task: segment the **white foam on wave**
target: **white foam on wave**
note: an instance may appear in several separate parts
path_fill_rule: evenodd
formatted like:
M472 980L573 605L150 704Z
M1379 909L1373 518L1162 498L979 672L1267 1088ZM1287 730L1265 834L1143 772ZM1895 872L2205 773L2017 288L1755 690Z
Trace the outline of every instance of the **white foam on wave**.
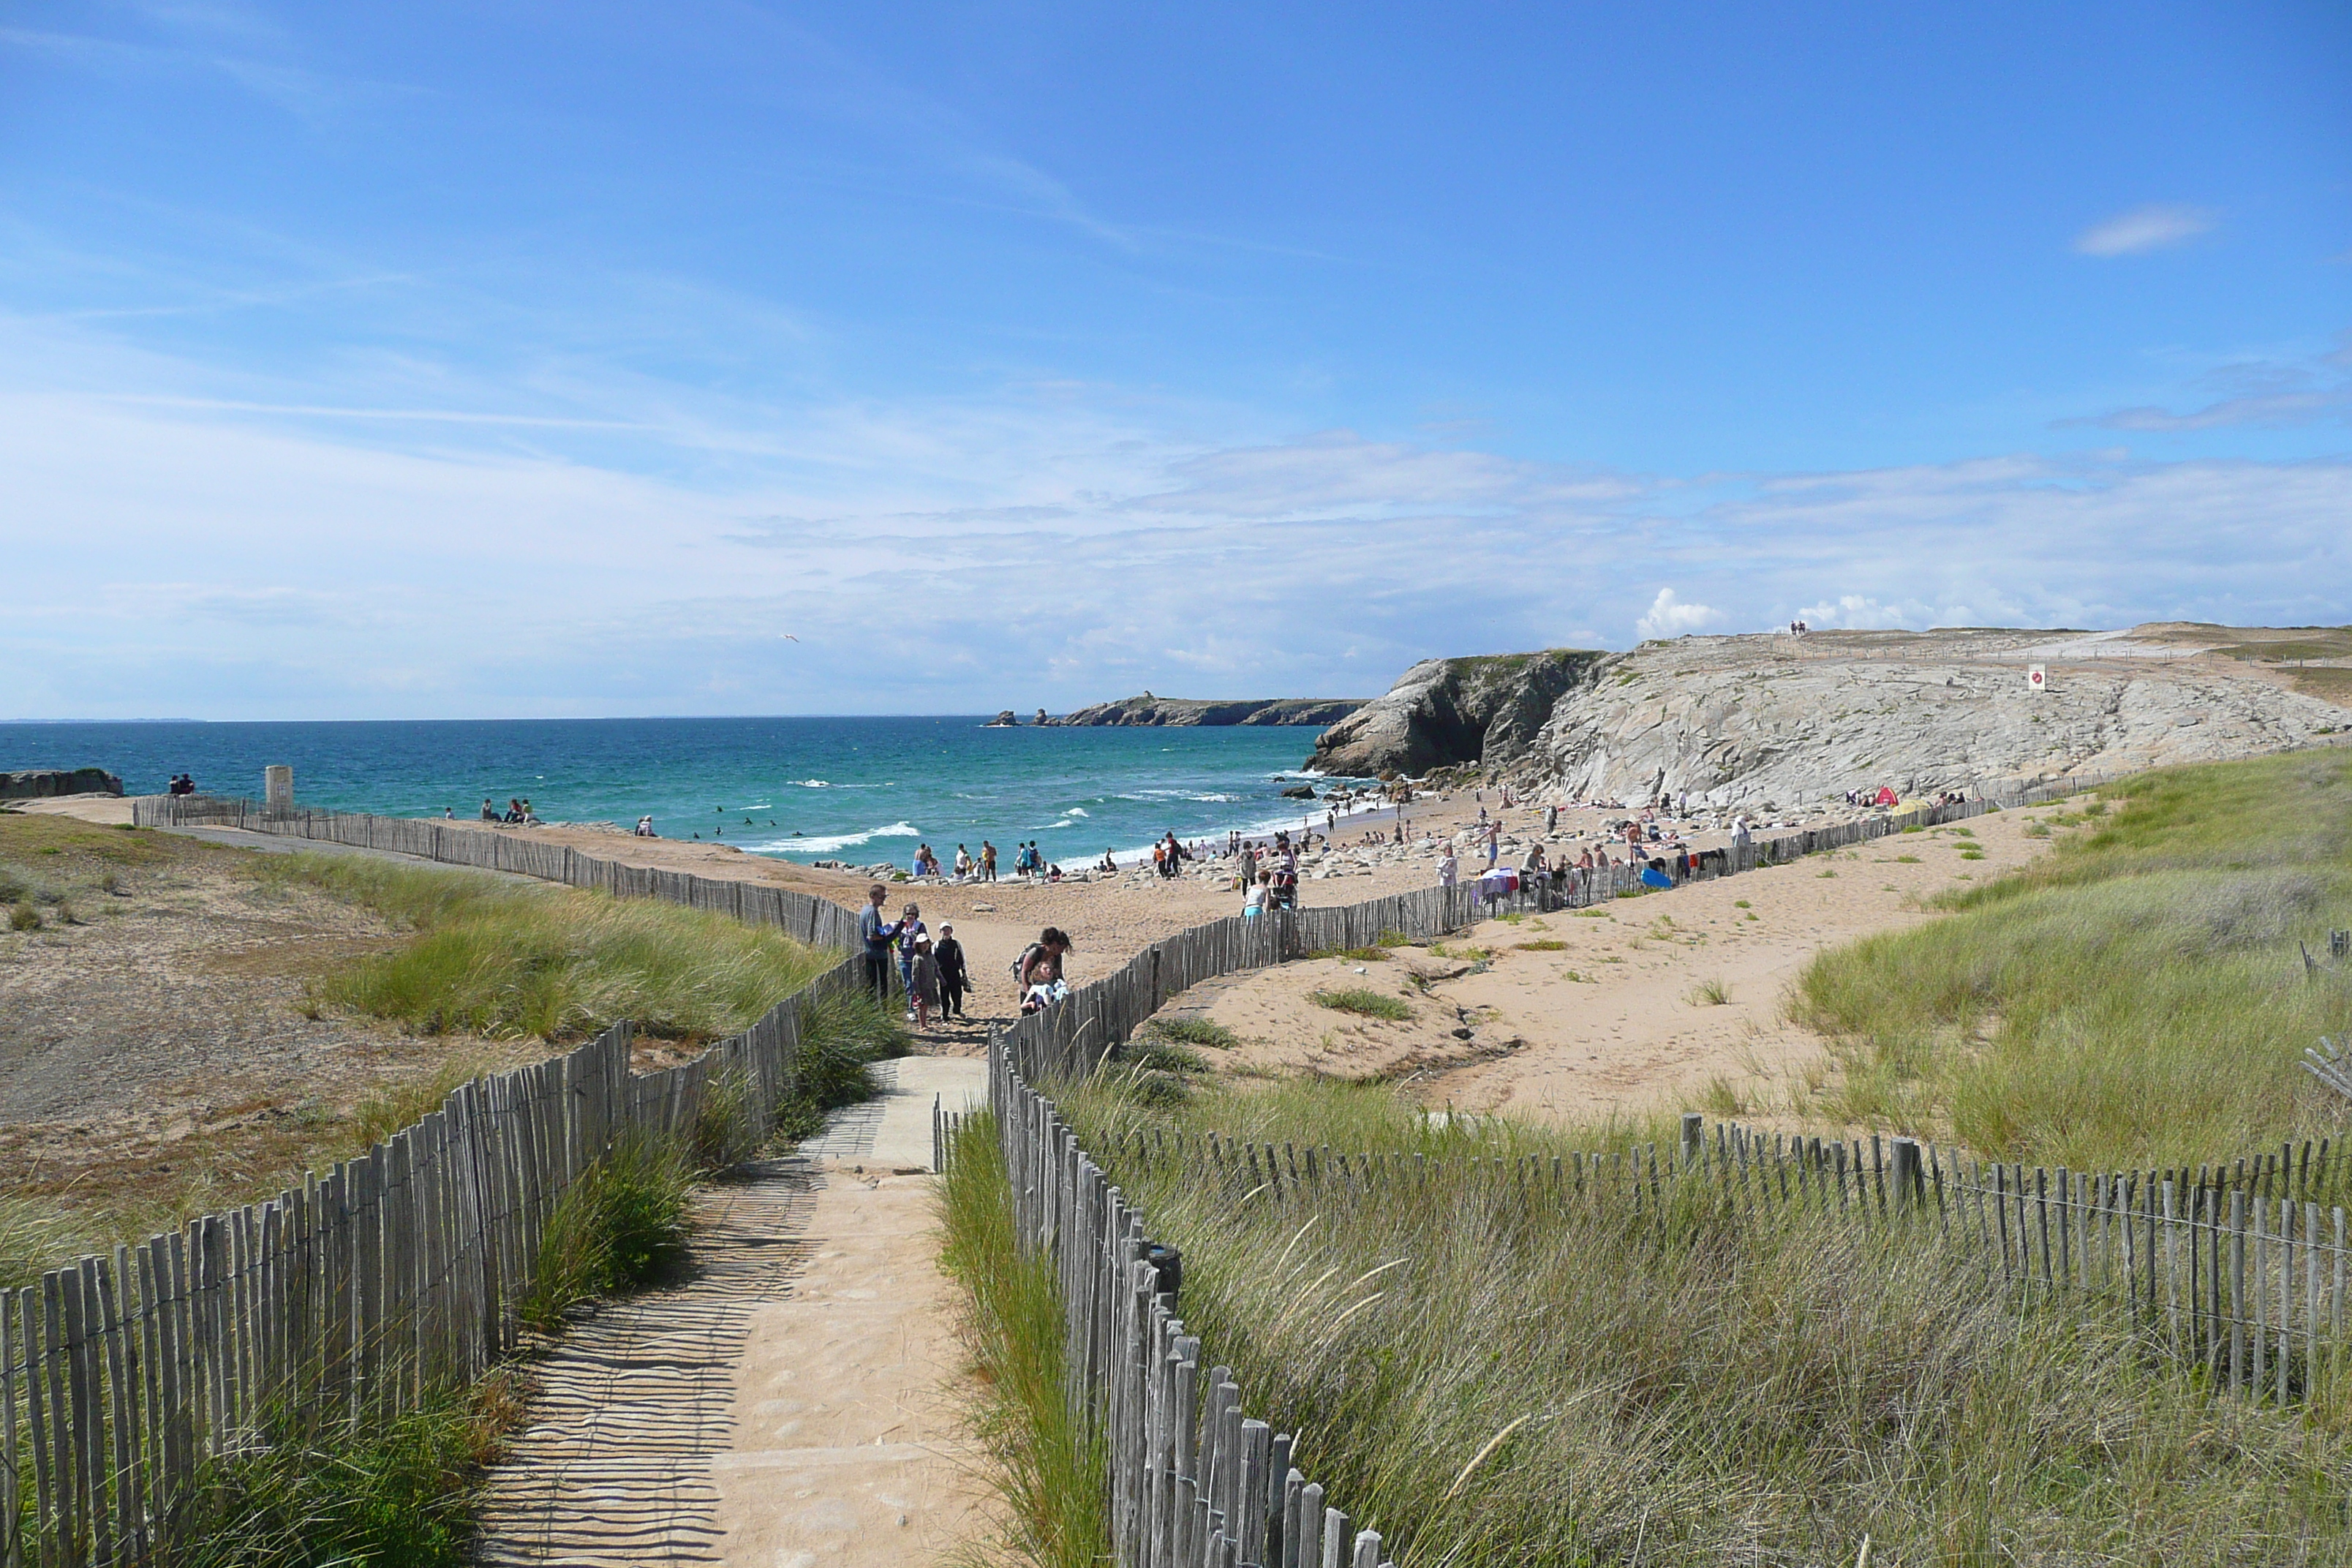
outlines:
M832 787L827 781L813 778L795 782L799 787L814 788L824 788Z
M788 837L750 846L754 852L828 853L865 844L877 838L920 838L922 831L908 823L902 821L856 833Z

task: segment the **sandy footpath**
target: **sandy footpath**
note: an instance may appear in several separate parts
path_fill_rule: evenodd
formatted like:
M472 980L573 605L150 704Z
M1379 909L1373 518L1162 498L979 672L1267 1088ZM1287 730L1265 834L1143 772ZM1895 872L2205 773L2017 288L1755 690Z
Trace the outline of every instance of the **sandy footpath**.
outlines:
M720 1561L736 1568L796 1568L802 1564L908 1564L945 1561L996 1528L998 1506L963 1415L971 1392L966 1352L956 1330L956 1290L939 1268L937 1176L929 1173L933 1103L961 1112L985 1104L985 1068L974 1061L911 1057L881 1065L881 1098L835 1112L824 1133L800 1152L815 1173L813 1201L793 1241L806 1257L790 1290L753 1308L734 1382L732 1438L713 1462Z
M1784 999L1805 964L1823 949L1935 918L1922 904L1933 894L2022 865L2051 841L2023 837L2029 820L2051 811L1995 813L1958 826L1889 837L1854 848L1580 911L1486 923L1436 948L1397 950L1386 962L1309 961L1209 983L1173 1005L1234 1029L1246 1043L1231 1053L1208 1052L1219 1068L1248 1073L1309 1071L1399 1081L1429 1105L1580 1122L1613 1113L1696 1108L1719 1079L1754 1121L1790 1121L1802 1085L1825 1081L1834 1068L1820 1037L1785 1020ZM1365 986L1404 1001L1414 1016L1403 1023L1368 1018L1315 1004L1312 993Z

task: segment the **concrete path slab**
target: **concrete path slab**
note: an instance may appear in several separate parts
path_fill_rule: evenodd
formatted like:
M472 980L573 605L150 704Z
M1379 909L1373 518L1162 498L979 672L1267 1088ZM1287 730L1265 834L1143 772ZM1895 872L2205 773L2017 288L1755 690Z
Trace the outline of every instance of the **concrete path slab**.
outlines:
M972 1058L910 1057L878 1064L875 1071L883 1091L877 1100L837 1112L822 1136L803 1145L803 1152L821 1164L865 1173L882 1172L914 1173L933 1169L933 1108L959 1113L985 1107L987 1063Z

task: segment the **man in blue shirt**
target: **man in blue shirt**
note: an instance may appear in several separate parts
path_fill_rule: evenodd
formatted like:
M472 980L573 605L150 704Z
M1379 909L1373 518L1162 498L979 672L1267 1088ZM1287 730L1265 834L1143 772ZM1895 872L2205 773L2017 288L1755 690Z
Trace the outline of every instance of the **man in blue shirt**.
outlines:
M888 1001L895 944L901 924L884 921L881 910L888 895L884 884L877 882L868 889L868 905L860 914L859 928L864 945L865 980L877 1001Z

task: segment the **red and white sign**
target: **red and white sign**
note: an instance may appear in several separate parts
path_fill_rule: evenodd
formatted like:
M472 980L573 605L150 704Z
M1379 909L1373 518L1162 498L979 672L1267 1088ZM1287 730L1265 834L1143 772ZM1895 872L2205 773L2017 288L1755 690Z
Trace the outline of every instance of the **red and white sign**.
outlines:
M2038 665L2029 667L2027 678L2030 689L2037 692L2046 689L2046 674L2044 667Z

